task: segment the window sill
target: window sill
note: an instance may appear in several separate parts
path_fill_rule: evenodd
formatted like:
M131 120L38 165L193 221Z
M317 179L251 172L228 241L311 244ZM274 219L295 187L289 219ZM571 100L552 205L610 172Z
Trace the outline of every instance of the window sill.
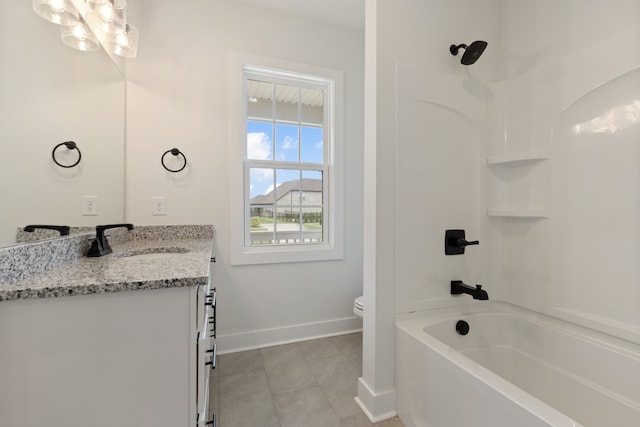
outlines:
M232 249L230 263L232 265L248 265L299 262L311 262L318 261L339 260L344 258L343 249L332 246L321 244L316 245L284 245L265 247L246 247L235 250Z

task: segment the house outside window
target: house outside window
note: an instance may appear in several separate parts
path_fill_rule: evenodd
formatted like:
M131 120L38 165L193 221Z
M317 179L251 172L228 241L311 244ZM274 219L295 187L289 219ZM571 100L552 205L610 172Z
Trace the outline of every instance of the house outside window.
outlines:
M302 73L295 69L266 67L242 62L242 101L236 104L242 111L242 138L231 143L241 145L241 151L242 177L237 188L242 194L242 225L237 224L239 218L232 214L232 228L241 234L232 237L232 262L236 264L334 259L342 257L342 191L341 150L339 137L343 132L336 132L336 112L343 109L335 101L342 102L342 75L338 72L312 74Z
M287 181L280 184L266 194L254 196L249 200L250 206L250 239L252 245L263 244L320 243L324 241L323 234L323 179L305 179Z

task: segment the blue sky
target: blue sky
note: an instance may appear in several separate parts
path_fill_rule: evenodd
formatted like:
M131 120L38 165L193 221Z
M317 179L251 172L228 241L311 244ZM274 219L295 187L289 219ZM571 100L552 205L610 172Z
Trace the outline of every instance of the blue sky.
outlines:
M301 162L323 164L323 128L300 126L300 135L298 135L298 125L293 125L268 122L247 121L247 154L249 159L258 160L274 160L294 163ZM300 172L295 170L279 169L275 171L275 183L274 181L274 169L252 169L250 173L250 197L267 193L273 189L274 185L278 185L284 182L300 178ZM309 178L322 179L321 173L313 171L302 171L302 178Z

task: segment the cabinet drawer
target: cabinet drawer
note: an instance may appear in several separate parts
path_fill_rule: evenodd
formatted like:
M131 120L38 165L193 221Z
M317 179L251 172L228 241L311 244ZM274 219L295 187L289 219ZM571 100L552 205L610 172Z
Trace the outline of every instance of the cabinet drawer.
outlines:
M210 370L215 369L216 361L216 346L210 338L205 333L198 341L197 382L197 389L196 400L199 420L206 416L208 407Z
M197 313L197 329L202 335L208 328L208 323L211 319L212 313L215 313L216 297L216 288L211 289L209 284L198 290Z

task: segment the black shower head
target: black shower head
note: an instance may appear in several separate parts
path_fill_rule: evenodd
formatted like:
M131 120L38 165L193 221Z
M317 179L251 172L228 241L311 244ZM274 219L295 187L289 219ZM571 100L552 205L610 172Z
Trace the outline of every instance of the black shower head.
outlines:
M475 41L468 46L464 44L454 45L450 45L450 51L453 56L457 55L460 48L466 49L461 59L461 63L464 65L469 65L474 64L477 60L482 54L487 46L487 42L483 41Z

